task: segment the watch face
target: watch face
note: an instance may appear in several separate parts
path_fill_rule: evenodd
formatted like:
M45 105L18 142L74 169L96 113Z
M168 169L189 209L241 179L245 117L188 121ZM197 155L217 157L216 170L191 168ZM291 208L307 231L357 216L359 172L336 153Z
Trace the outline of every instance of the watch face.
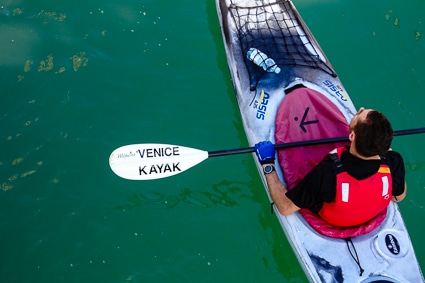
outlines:
M269 174L270 173L274 170L274 166L270 165L266 165L263 170L265 174Z

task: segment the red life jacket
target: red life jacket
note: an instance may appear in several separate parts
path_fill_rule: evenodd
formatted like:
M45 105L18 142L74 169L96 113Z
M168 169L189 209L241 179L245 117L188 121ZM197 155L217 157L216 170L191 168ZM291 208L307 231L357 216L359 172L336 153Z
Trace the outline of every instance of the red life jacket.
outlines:
M329 223L336 226L347 227L360 225L368 221L374 217L388 206L392 197L392 179L389 166L381 162L379 169L374 175L362 180L358 180L351 176L344 170L341 172L337 173L336 190L336 197L334 202L330 203L324 203L319 213L322 218ZM334 162L338 163L342 165L340 160L341 155L345 148L336 148L336 155L337 158L333 158ZM335 150L330 153L335 155Z

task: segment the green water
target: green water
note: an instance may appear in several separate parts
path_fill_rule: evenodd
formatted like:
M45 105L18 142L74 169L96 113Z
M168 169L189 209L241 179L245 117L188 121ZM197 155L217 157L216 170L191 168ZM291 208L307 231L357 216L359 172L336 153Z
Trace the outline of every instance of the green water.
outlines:
M124 0L118 1L52 1L0 0L0 239L0 282L307 282L305 277L269 205L251 155L212 158L173 178L140 182L121 179L113 174L108 165L109 154L117 147L133 143L168 143L208 150L248 147L230 79L214 1L185 0L181 1ZM333 1L293 0L329 58L356 105L375 108L389 115L395 129L425 127L425 18L423 1ZM403 154L407 170L408 196L400 206L421 266L425 270L424 220L425 214L425 135L397 137L392 146Z

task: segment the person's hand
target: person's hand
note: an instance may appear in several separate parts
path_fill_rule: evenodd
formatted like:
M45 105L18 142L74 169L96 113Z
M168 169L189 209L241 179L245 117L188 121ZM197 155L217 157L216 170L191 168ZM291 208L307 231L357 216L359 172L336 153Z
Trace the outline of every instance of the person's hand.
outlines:
M274 145L269 141L263 141L256 144L255 145L256 154L260 164L274 163L275 159L275 152Z

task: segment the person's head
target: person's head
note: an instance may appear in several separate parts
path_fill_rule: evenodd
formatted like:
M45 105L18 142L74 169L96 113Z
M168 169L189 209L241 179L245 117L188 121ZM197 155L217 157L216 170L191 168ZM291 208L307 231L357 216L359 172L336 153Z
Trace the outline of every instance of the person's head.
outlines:
M371 109L365 109L362 107L352 119L350 123L350 138L354 141L357 152L361 155L367 157L378 155L382 155L389 150L393 137L393 129L387 117L378 111Z

